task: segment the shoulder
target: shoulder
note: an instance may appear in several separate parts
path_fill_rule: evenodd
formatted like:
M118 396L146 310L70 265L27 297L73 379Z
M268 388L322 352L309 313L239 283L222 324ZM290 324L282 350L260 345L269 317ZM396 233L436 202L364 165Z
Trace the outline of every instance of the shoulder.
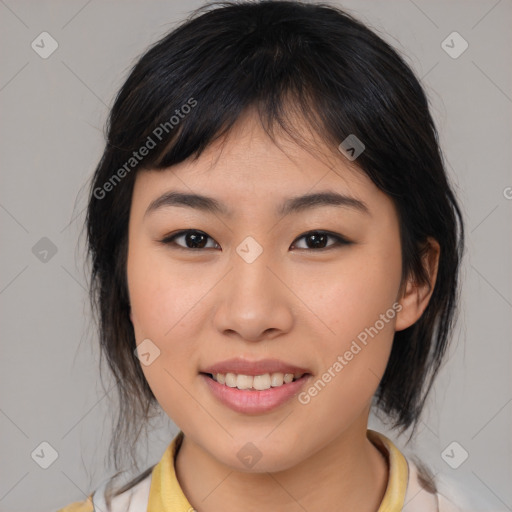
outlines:
M465 512L460 508L446 496L439 491L437 479L435 479L431 472L418 460L414 460L410 457L406 457L408 468L408 477L407 488L403 508L403 512Z
M94 507L92 499L92 495L85 500L78 502L74 502L56 511L58 512L94 512Z
M152 473L150 468L142 474L121 488L117 493L113 493L110 487L112 480L111 478L103 482L86 500L72 503L60 509L56 512L137 512L141 510L146 510L148 504Z
M152 472L146 472L122 488L118 494L108 499L108 481L98 488L93 496L94 510L103 512L107 511L116 512L136 512L142 510L146 510L149 498L152 476Z
M403 512L480 512L494 510L489 502L477 494L465 484L443 473L438 472L434 478L431 471L416 458L406 457L409 469L409 478L407 492Z

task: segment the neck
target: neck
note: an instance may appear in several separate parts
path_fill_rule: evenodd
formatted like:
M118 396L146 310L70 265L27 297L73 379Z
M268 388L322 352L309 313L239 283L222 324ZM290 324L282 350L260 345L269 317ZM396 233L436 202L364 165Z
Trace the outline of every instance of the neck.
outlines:
M253 472L241 472L221 463L201 447L185 436L175 462L177 478L184 493L197 512L211 512L221 510L225 512L271 510L287 512L336 510L342 512L357 510L361 512L376 512L384 496L388 479L388 464L379 450L366 438L366 421L354 425L323 448L294 466L282 471L257 473Z

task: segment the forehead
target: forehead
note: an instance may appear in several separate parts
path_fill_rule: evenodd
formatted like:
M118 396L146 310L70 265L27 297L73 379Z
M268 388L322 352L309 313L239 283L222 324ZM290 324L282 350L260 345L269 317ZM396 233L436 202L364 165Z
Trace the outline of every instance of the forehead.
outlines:
M252 108L241 117L227 134L209 146L201 156L199 165L184 165L188 170L207 171L217 171L218 175L226 179L232 178L244 183L271 180L271 183L293 183L297 180L306 181L316 181L327 174L337 173L342 180L350 177L351 181L364 180L364 173L344 157L338 150L336 144L331 147L296 116L289 116L293 123L293 131L300 140L295 140L278 125L274 125L273 138L265 131L257 114Z
M273 203L273 211L278 212L283 203L282 199L322 191L333 191L348 197L356 198L365 203L385 200L386 196L377 188L366 174L341 154L336 147L330 148L314 134L305 134L306 126L299 126L299 132L307 143L306 148L280 130L271 139L261 125L258 115L250 114L241 118L226 136L214 142L195 160L189 159L167 169L140 171L137 175L134 193L134 202L142 202L147 207L156 197L167 191L178 190L184 193L214 197L225 206L224 210L232 212L247 208L255 209Z

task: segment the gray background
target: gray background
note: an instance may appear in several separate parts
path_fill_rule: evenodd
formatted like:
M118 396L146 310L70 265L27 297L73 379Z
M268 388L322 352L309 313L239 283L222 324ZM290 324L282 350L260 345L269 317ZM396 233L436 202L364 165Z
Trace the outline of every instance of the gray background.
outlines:
M106 463L113 399L117 396L106 378L102 387L98 370L99 356L87 303L82 227L86 202L84 190L103 149L103 128L109 106L135 58L202 1L68 1L64 2L0 0L0 29L2 64L0 76L1 146L0 223L1 234L0 297L1 324L0 481L0 511L49 511L83 498L114 471ZM451 355L434 388L416 440L405 451L419 454L438 474L457 479L497 510L512 510L512 460L511 311L511 153L512 69L510 65L512 1L402 1L332 2L351 11L402 52L422 79L431 101L451 177L465 213L469 249L464 263L461 309ZM177 429L164 414L155 423L147 444L140 444L141 469L158 461ZM449 57L440 44L455 30L470 44L459 58ZM42 59L30 45L45 30L60 46L48 59ZM46 440L59 456L47 469L41 468L30 455ZM452 465L461 459L465 449L470 457L453 470L440 455L455 440L458 444L450 454ZM58 252L43 252L50 244L43 237L49 238ZM387 432L373 417L370 426ZM389 435L403 448L405 439Z

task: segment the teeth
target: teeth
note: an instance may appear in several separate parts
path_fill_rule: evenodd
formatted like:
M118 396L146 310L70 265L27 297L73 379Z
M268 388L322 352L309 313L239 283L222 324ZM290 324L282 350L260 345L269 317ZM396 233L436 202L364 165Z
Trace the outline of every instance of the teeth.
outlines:
M252 387L253 381L253 377L244 375L237 375L236 378L236 387L239 389L247 389L251 387Z
M291 382L303 376L301 373L296 374L288 373L284 374L279 372L271 373L267 373L262 375L252 376L231 373L223 374L219 373L212 375L213 379L220 383L233 388L235 387L241 390L251 389L254 390L264 390L269 389L272 387L278 387Z
M271 377L271 385L272 387L276 387L282 385L284 380L284 374L282 373L273 373Z
M237 379L236 375L232 373L228 373L225 377L225 385L229 386L230 387L236 387L237 383Z
M257 390L262 390L269 389L271 386L271 378L270 374L264 374L266 375L262 375L254 376L253 380L252 387Z
M293 374L285 374L283 379L284 381L284 383L288 383L292 382L294 377Z

